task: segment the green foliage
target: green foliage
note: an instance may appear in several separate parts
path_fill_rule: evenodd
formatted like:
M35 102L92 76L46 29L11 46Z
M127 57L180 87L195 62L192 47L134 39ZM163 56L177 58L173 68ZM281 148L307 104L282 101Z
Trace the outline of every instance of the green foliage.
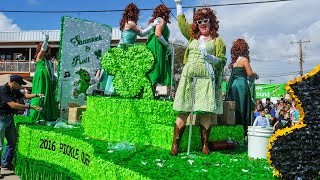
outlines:
M186 44L182 41L178 40L174 42L175 46L174 57L174 74L181 74L182 72L183 66L183 62L184 56L186 49Z
M115 89L116 93L125 98L132 98L138 96L141 91L143 91L143 98L153 99L153 93L150 82L146 75L146 74L152 67L154 63L154 59L152 54L145 45L132 45L126 50L122 48L115 47L108 50L104 55L102 61L102 67L110 74L116 76L113 80L113 85Z

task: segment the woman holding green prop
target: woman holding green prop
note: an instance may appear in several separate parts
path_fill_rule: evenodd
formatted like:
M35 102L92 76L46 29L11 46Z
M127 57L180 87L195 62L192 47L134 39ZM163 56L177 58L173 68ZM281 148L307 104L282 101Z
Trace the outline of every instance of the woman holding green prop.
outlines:
M44 109L41 111L36 111L31 109L30 115L34 121L42 120L55 121L58 117L58 109L55 94L56 81L55 76L53 73L52 66L50 66L48 60L46 60L50 58L50 48L48 45L49 35L46 31L45 35L45 39L43 43L39 43L36 49L36 53L35 57L36 61L36 70L33 79L32 90L32 94L43 94L45 97L36 97L31 100L31 106L39 106Z
M171 69L170 65L171 60L170 55L172 51L170 46L168 42L170 31L166 23L170 23L169 19L169 15L171 11L164 5L160 5L155 8L151 19L149 22L150 24L159 18L160 22L156 27L151 29L146 44L154 56L155 62L154 69L149 73L149 77L153 86L155 91L155 85L158 84L169 86L171 85Z
M139 20L139 16L140 10L135 4L131 3L126 6L126 7L124 12L120 23L121 37L119 42L118 47L126 48L129 46L134 44L138 34L138 36L144 36L148 34L150 30L152 30L158 23L159 25L159 20L157 19L153 22L145 29L141 29L141 28L137 26L137 21ZM102 78L106 80L107 81L102 83L104 84L105 82L105 94L108 95L112 95L116 92L114 92L114 88L112 82L114 76L110 75L107 76L107 78L103 78L103 74L107 75L106 72L102 71L101 74L100 78Z
M254 78L258 79L258 75L252 71L250 64L249 47L247 43L244 39L236 39L233 43L231 50L231 56L232 60L228 67L233 70L230 76L227 89L226 100L236 101L236 106L235 111L237 124L242 124L244 129L244 142L247 143L247 137L248 125L251 119L253 107L252 99L252 95L250 90L250 86L254 85ZM247 77L251 78L249 85L247 81Z
M185 128L186 119L192 108L192 104L191 100L193 77L197 77L198 79L195 83L194 95L195 99L193 109L195 113L200 114L201 120L200 124L201 130L202 152L205 154L209 154L208 144L211 127L211 115L214 113L221 114L223 110L222 101L222 91L221 82L223 75L223 70L226 63L226 49L224 44L218 33L219 25L214 11L209 8L202 8L197 10L194 15L193 22L191 25L187 22L183 13L182 12L182 0L175 0L177 6L178 20L180 30L182 33L189 41L184 60L185 65L181 77L174 102L173 108L180 112L176 120L174 130L173 142L171 151L171 155L177 155L180 141Z

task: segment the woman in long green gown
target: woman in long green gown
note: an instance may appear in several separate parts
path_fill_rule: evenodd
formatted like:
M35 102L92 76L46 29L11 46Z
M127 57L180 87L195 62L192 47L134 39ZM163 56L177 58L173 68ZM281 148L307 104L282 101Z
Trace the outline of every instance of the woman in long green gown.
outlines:
M194 112L200 114L200 123L202 147L202 152L205 154L209 154L208 144L211 127L211 116L213 113L218 114L222 114L222 91L221 82L223 75L223 70L226 63L226 49L222 40L218 34L219 24L214 11L209 8L203 8L199 9L195 12L192 26L187 22L182 10L181 0L176 0L179 28L181 32L189 41L189 43L185 53L184 63L186 63L183 69L181 77L176 94L173 107L179 114L175 123L172 147L170 151L171 155L177 155L180 141L185 128L186 119L192 108L191 98L193 77L198 77L194 91L195 96L194 107Z
M156 84L162 84L160 85L170 86L171 82L171 57L170 59L171 48L168 42L170 31L166 23L170 23L169 17L171 10L164 5L160 5L155 8L153 13L152 18L148 23L153 23L157 19L161 20L159 24L149 32L149 35L146 44L154 56L155 62L153 70L149 73L149 77L154 88Z
M238 39L232 43L234 44L231 49L231 56L232 60L228 67L233 70L232 71L228 84L227 90L226 99L227 100L235 101L236 103L235 113L236 113L236 124L242 124L244 129L244 138L247 142L247 133L248 125L250 122L251 117L253 108L252 97L250 90L250 87L247 81L247 77L254 78L258 78L257 74L253 72L251 66L250 67L249 47L247 43L244 39Z
M58 110L56 98L55 94L56 90L56 79L51 66L50 65L47 59L50 57L50 47L47 47L48 43L49 35L45 33L45 40L43 43L39 43L36 49L36 70L33 78L32 85L32 94L42 94L45 96L41 98L40 97L32 98L31 102L31 106L39 106L44 109L41 111L31 110L30 115L34 121L43 120L52 121L58 119Z

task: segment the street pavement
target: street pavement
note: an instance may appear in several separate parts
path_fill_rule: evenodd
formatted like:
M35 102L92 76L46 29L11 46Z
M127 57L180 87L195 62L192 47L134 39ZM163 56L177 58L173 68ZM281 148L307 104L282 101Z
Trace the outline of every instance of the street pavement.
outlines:
M20 177L15 175L13 171L8 170L4 168L1 168L1 172L4 176L4 180L20 180Z

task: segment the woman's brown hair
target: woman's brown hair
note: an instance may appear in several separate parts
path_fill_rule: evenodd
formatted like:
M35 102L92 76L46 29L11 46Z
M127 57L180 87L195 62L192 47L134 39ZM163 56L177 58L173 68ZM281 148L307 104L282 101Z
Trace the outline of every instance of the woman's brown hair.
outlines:
M43 43L41 42L37 45L36 49L36 53L34 57L34 59L38 59L37 58L38 53L42 50L41 49ZM51 47L48 45L47 48L46 52L49 54L46 55L45 53L45 57L47 58L50 58L50 56L49 52Z
M139 21L139 16L140 10L135 4L131 3L127 5L123 13L122 20L121 18L120 25L120 30L123 30L125 26L125 25L128 21L132 21L136 23L137 24L138 19Z
M157 6L153 12L153 14L151 20L150 19L149 24L154 22L155 19L159 17L163 18L165 22L170 23L172 22L169 21L170 15L169 17L171 10L166 7L166 6L162 4L162 5Z
M248 44L244 39L240 38L236 40L233 43L231 50L231 62L228 66L229 69L233 68L233 65L237 60L239 56L246 57L249 61L250 63L249 48Z
M209 19L210 27L210 37L214 39L220 35L217 33L219 28L219 21L217 21L216 13L212 10L209 8L200 8L202 9L198 9L195 14L193 20L191 36L195 39L199 39L201 35L197 22L198 20Z

